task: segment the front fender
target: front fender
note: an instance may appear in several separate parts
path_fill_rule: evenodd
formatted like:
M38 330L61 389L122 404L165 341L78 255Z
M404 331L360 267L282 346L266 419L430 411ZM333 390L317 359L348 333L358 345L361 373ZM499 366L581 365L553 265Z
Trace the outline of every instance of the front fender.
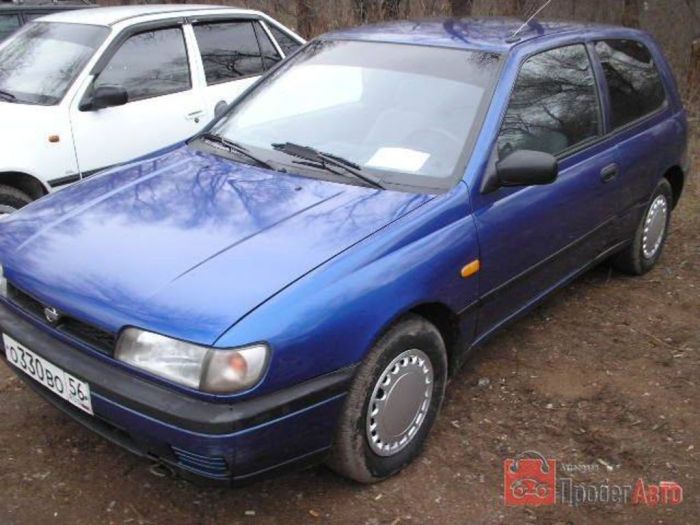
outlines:
M0 161L0 173L16 172L30 175L40 181L46 189L50 188L49 181L75 175L79 172L72 139L72 135L67 110L61 106L38 106L0 102L0 120L3 124L0 130L0 141L4 152ZM56 136L50 141L49 136Z
M267 341L274 352L266 379L256 390L256 394L276 390L361 361L381 333L398 317L418 305L426 303L442 303L454 312L460 312L477 300L478 278L463 279L460 274L461 267L479 257L475 226L470 210L466 186L461 182L449 193L439 196L349 249L321 267L311 272L270 299L227 331L216 343L220 348L247 344L253 341ZM467 331L473 328L473 319L462 319L462 326Z

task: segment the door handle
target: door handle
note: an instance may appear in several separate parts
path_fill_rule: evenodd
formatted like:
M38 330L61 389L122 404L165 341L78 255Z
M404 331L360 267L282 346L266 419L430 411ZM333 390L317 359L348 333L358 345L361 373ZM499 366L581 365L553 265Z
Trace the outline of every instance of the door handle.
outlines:
M618 165L613 163L605 167L601 170L600 175L602 182L605 183L609 182L616 178L619 173Z
M188 119L186 120L191 120L195 122L195 123L199 123L200 119L204 114L204 110L198 110L188 113L186 117Z

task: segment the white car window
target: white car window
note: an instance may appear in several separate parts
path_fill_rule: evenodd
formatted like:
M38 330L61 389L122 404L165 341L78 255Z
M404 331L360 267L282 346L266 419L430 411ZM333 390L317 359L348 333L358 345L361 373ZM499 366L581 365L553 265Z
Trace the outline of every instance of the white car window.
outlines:
M286 33L271 24L267 24L267 26L273 36L281 48L285 55L290 55L300 47L303 45Z
M12 14L2 14L0 17L0 41L12 34L16 29L20 27L21 23L18 15Z
M190 70L183 33L180 28L169 28L140 33L131 37L121 46L95 81L94 86L116 86L124 88L127 92L129 101L133 101L185 91L191 88Z
M200 51L208 85L231 81L250 76L260 75L264 71L263 60L252 22L248 21L226 21L228 22L202 23L194 25L194 30Z
M17 102L49 105L58 104L75 78L110 32L107 27L78 24L36 22L28 24L0 47L0 90L4 95L3 99L10 99Z

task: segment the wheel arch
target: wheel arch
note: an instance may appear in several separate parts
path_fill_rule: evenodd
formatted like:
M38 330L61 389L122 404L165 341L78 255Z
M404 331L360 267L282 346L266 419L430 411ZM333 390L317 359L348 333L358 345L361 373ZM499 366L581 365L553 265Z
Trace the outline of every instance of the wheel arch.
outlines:
M676 206L682 194L685 183L685 175L680 166L676 165L666 170L663 176L670 183L673 194L673 209Z
M26 173L15 171L0 172L0 184L4 184L12 187L25 193L34 200L35 200L45 195L49 192L49 188L38 178Z
M407 316L416 315L426 320L435 326L442 337L446 347L448 362L448 371L450 375L459 368L463 352L466 348L460 329L459 317L450 307L441 302L421 302L399 312L384 325L373 340L377 340L385 333Z

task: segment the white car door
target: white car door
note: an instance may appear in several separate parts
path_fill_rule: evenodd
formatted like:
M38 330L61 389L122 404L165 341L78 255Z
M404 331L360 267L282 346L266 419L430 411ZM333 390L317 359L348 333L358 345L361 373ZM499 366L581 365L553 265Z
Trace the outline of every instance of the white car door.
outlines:
M206 84L203 90L206 116L208 120L216 116L249 87L266 70L282 59L280 52L273 44L267 32L257 19L220 19L192 21L192 29L199 49L198 60L200 58Z
M73 102L71 109L71 122L79 167L83 177L101 169L136 158L187 138L199 131L205 123L201 94L197 88L202 81L193 77L188 48L182 26L172 24L132 33L125 38L117 38L116 47L108 48L105 58L97 63L97 71ZM122 88L127 93L127 103L97 110L90 106L92 94L100 87Z

